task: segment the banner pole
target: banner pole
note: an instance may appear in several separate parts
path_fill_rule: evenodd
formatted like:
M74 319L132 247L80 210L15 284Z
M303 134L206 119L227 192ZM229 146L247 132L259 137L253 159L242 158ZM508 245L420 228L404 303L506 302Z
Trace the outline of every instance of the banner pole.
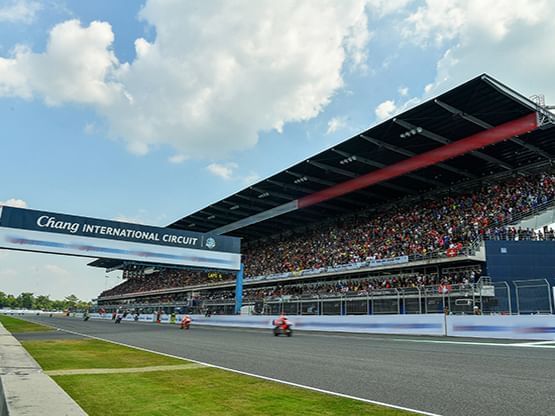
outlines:
M235 314L240 314L242 305L243 281L244 266L241 262L240 268L236 275L235 301Z

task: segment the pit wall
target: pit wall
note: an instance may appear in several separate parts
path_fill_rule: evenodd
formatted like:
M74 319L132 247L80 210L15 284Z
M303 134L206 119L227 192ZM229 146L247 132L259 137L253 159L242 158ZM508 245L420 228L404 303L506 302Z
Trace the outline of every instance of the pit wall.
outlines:
M289 316L294 329L301 330L339 332L408 335L421 335L490 338L539 340L555 340L555 315L486 315L480 316L460 315L424 314L422 315L320 316ZM228 315L215 315L208 317L201 315L192 315L193 325L252 328L271 329L274 316ZM143 322L155 322L156 315L151 314L144 314L138 319ZM112 319L111 314L91 314L92 319ZM171 323L170 315L162 315L159 322L163 324ZM176 325L180 322L182 315L176 315ZM127 315L125 320L130 321L134 319L132 315Z

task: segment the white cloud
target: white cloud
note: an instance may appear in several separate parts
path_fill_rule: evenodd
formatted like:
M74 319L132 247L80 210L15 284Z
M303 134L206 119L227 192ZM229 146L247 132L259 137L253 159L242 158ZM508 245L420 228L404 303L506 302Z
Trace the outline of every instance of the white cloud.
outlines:
M334 117L328 121L328 127L326 133L326 134L330 134L335 132L345 127L346 125L346 118L344 117Z
M446 48L441 59L437 62L437 72L434 82L425 88L426 95L434 95L470 78L485 72L527 95L545 93L547 103L555 103L555 85L552 81L552 75L555 71L555 54L550 53L555 35L555 3L547 0L495 0L487 3L487 8L481 0L461 0L435 1L429 0L404 22L404 36L414 40L421 46L442 46Z
M27 202L21 199L13 198L11 198L5 201L0 201L0 206L5 205L3 206L8 206L20 208L27 208Z
M403 12L406 6L415 0L368 0L368 8L372 14L380 18L390 14Z
M378 105L375 110L375 113L379 120L383 120L388 118L392 116L395 112L397 108L395 102L391 100L386 100Z
M223 179L228 180L233 179L234 172L239 166L233 162L229 162L224 164L214 163L209 164L206 168L210 173Z
M180 164L184 162L184 161L188 159L188 157L182 154L176 154L168 158L168 161L173 164Z
M125 71L126 65L120 65L110 48L114 39L110 24L94 21L87 27L82 27L78 20L70 20L55 26L50 32L45 52L37 54L21 44L15 47L12 58L0 58L0 95L30 97L36 94L42 96L48 105L57 105L67 102L93 104L99 108L113 105L114 101L124 96L121 85L113 80L118 71Z
M41 8L40 3L36 1L22 0L12 0L14 1L9 1L0 7L0 22L21 23L30 24L35 20L36 14Z
M246 186L255 183L260 180L260 176L256 172L250 171L248 174L244 175L237 174L238 164L231 162L225 163L212 163L205 168L213 175L221 178L227 181L233 180L241 183Z
M194 4L177 0L148 0L139 16L155 28L156 38L152 43L140 38L135 41L136 59L128 64L119 62L112 49L114 35L109 23L93 22L85 28L75 19L56 25L50 33L45 53L35 53L25 47L18 46L11 57L0 58L0 94L24 97L41 96L50 106L69 102L90 104L109 121L111 135L125 140L130 151L144 155L152 146L171 145L178 153L198 157L219 157L232 151L250 148L256 144L260 132L275 129L280 131L286 123L308 120L318 115L330 101L334 93L343 86L342 71L347 67L364 69L369 32L367 27L366 0L346 0L339 3L332 0L298 2L293 0L252 2L248 0L199 2Z
M400 96L404 97L408 95L409 91L408 87L402 86L401 85L398 89L398 92Z

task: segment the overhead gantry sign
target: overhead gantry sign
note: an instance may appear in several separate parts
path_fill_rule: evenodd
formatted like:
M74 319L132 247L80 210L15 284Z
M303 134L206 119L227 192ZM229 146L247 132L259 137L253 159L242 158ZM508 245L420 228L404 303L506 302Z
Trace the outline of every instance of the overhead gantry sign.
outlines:
M0 248L98 258L103 258L205 268L232 270L240 270L240 239L232 237L135 224L11 207L0 207Z

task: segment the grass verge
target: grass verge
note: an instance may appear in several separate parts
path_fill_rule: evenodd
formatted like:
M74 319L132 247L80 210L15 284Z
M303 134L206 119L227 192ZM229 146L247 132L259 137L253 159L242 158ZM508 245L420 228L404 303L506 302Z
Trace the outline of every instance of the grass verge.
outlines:
M79 404L90 415L183 415L251 415L255 416L270 415L350 416L355 415L395 416L408 415L409 413L297 388L211 368L203 368L170 372L138 373L128 374L57 376L53 377Z
M140 415L231 415L312 415L316 416L338 415L342 416L353 415L396 416L413 414L407 412L306 390L213 368L203 367L168 371L99 374L59 375L51 377L90 415ZM78 340L23 341L24 346L45 370L99 368L128 368L161 365L183 365L186 361L133 349L98 340Z
M5 328L7 330L12 333L31 332L41 332L54 330L52 328L20 319L10 316L0 314L0 322Z
M98 368L130 368L167 365L182 365L186 361L134 349L94 339L73 339L66 340L22 341L22 344L45 371L54 370Z

